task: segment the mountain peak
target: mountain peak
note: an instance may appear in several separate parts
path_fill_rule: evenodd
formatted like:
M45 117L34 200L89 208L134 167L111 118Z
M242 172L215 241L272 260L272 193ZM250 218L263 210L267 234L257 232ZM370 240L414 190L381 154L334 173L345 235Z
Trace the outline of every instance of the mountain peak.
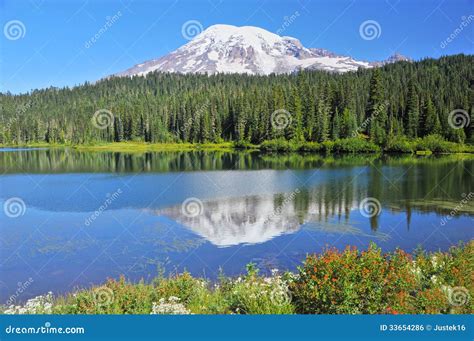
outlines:
M374 67L380 67L385 65L402 61L412 62L412 59L409 58L397 52L396 52L390 56L386 59L382 61L378 61L372 62L369 64Z
M404 61L411 61L411 59L397 52L393 54L385 61L393 62Z
M204 30L187 43L171 53L160 58L139 64L116 75L121 76L143 75L154 71L184 73L241 73L265 75L271 74L292 73L302 69L321 70L332 72L341 72L354 71L360 68L370 68L379 64L358 61L348 56L339 56L325 49L304 47L298 39L286 36L280 36L259 27L251 26L238 26L223 24L215 24ZM388 60L380 63L391 62L401 60L406 57L397 54L391 57L393 61Z

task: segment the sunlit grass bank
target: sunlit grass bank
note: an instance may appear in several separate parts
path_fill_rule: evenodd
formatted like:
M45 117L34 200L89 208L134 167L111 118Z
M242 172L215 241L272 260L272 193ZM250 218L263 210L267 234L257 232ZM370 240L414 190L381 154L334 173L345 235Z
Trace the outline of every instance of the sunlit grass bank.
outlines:
M73 147L82 151L101 151L124 152L137 152L160 151L193 151L197 150L216 151L232 151L234 148L233 143L229 142L219 143L203 143L199 144L187 143L155 143L133 142L111 142L113 143L108 143L85 145L74 145Z
M72 147L81 151L132 152L140 153L154 151L193 151L200 150L213 151L258 150L271 153L286 153L290 152L309 153L336 154L373 153L378 154L382 153L413 154L423 155L453 153L474 153L474 146L467 144L461 144L447 141L438 135L430 135L425 137L411 140L403 137L389 139L384 146L376 145L363 136L322 142L323 143L280 139L266 140L259 144L253 144L247 141L196 143L180 143L176 142L162 143L148 143L140 141L132 141L82 144L62 143L36 143L16 145L0 145L0 147Z
M48 294L30 300L23 305L12 305L2 308L3 313L16 314L230 314L449 314L473 314L473 261L474 241L455 247L446 252L427 253L420 250L412 255L400 250L385 254L373 244L365 252L349 247L341 252L331 248L319 255L309 255L297 271L282 273L274 269L269 276L261 275L255 265L249 263L246 274L232 278L223 275L215 282L193 277L186 272L165 277L160 275L150 283L131 283L122 277L118 280L110 279L102 285L78 291L62 297L54 297Z

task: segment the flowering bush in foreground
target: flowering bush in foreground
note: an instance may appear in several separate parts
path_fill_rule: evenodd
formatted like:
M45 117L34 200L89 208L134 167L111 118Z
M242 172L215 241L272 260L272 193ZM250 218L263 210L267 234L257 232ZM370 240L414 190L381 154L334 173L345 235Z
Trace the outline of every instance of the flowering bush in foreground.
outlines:
M230 280L222 286L228 301L230 311L237 313L248 314L290 314L294 312L293 306L291 304L291 295L288 289L288 282L279 274L277 270L272 270L272 277L266 277L258 276L258 271L252 263L247 266L247 275L243 277L239 277L235 280Z
M347 248L343 253L331 248L321 255L308 256L304 264L299 270L299 277L289 285L293 295L293 302L297 313L310 314L395 314L399 313L408 314L425 313L429 314L448 313L471 313L473 309L470 297L472 290L472 261L473 241L465 246L451 249L451 253L434 253L430 255L420 251L413 256L401 250L386 254L382 254L380 249L372 244L367 251L361 252L354 248ZM459 304L453 301L455 294L461 295L457 299ZM456 294L452 286L459 290Z
M456 247L445 253L437 252L431 254L418 250L412 255L400 250L384 254L373 244L365 252L350 247L341 252L331 248L319 255L309 255L296 273L283 273L273 270L271 276L260 276L254 264L247 265L247 274L236 278L221 276L216 283L193 277L187 272L166 278L160 276L151 283L130 283L122 277L118 280L108 280L104 285L54 299L51 294L30 299L22 306L0 307L0 312L7 314L218 314L419 314L472 314L474 310L473 299L473 263L474 240L467 244Z

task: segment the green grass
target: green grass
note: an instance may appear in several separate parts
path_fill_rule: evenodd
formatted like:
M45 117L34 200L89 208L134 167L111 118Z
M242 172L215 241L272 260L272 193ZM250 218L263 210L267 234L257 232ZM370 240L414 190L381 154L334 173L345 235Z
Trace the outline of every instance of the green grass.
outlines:
M378 146L364 138L355 138L339 139L320 143L314 142L279 139L267 140L258 145L245 141L210 143L179 143L175 142L165 143L148 143L137 141L80 144L62 143L34 143L18 145L0 145L0 147L71 147L83 151L140 153L154 151L196 151L200 150L211 151L257 150L270 153L288 153L293 152L306 153L339 154L396 153L414 154L421 155L456 153L474 153L474 146L467 144L460 144L446 141L440 136L434 135L410 140L404 137L398 137L388 140L385 146Z
M474 240L464 245L455 246L447 252L427 253L419 249L412 255L400 250L384 254L373 243L367 250L361 251L349 247L342 251L329 249L322 253L308 256L297 272L280 273L274 270L267 276L261 275L254 264L248 264L246 274L232 278L222 275L214 282L201 278L196 278L185 272L167 277L160 275L149 284L142 281L135 283L128 281L123 277L117 280L109 279L105 284L55 298L50 294L37 297L24 306L0 307L0 312L6 313L53 314L280 314L304 313L308 314L472 314L474 305L471 298L473 294L472 267Z
M32 142L34 143L11 144L0 144L0 148L9 148L7 147L16 148L22 147L27 148L42 148L61 147L65 147L70 146L70 144L58 143L37 142Z
M102 151L125 152L129 153L132 152L137 152L139 153L151 151L193 151L197 150L218 151L232 151L234 148L232 142L214 143L204 143L200 144L186 143L155 143L133 142L113 142L109 143L88 145L74 145L73 147L78 150L85 151Z

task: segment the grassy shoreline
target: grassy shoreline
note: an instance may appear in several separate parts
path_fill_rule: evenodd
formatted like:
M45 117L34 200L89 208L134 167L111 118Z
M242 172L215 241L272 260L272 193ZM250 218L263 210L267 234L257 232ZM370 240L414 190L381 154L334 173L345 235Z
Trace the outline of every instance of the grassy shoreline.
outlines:
M0 147L20 147L53 148L70 147L80 151L99 152L115 152L138 153L157 151L218 151L229 152L238 150L257 151L272 153L287 153L291 152L333 154L365 154L369 153L378 154L412 154L421 155L467 153L474 153L474 146L444 141L437 136L432 135L421 139L411 140L398 140L390 142L383 148L363 138L353 138L322 142L301 142L279 139L263 141L260 145L243 142L199 143L148 143L139 141L113 142L92 144L46 143L35 143L16 145L0 145Z
M54 298L51 293L31 299L22 306L13 304L8 307L0 307L0 312L6 314L295 314L472 314L474 310L472 299L474 288L472 280L472 263L474 244L472 240L466 244L453 247L447 252L435 252L429 253L419 250L412 255L400 250L384 254L374 243L366 250L360 251L351 246L342 251L329 249L320 254L309 255L296 272L280 273L274 269L269 276L260 275L254 264L247 265L247 273L235 278L220 276L217 282L211 282L203 278L196 278L186 272L165 277L161 274L150 283L141 282L133 283L122 277L117 280L109 279L106 283L63 296Z

